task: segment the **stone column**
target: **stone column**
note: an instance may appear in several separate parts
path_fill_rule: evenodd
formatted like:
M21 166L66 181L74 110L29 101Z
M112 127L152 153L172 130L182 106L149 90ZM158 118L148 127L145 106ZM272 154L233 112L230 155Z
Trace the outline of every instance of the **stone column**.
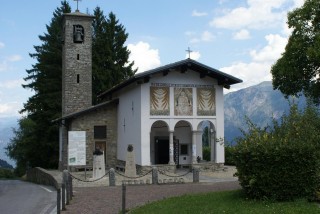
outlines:
M173 133L175 132L171 131L170 130L169 143L169 163L170 165L174 165L175 164L174 161L174 154L173 139Z
M197 162L197 158L196 153L197 155L196 149L197 145L196 147L196 141L197 131L192 131L192 164L196 164Z

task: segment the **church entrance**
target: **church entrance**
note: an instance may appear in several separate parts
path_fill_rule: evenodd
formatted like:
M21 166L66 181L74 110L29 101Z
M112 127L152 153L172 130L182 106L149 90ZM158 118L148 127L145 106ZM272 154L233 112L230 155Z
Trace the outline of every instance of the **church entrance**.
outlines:
M156 137L155 140L155 164L168 164L169 160L169 138L165 137L161 137L161 138Z

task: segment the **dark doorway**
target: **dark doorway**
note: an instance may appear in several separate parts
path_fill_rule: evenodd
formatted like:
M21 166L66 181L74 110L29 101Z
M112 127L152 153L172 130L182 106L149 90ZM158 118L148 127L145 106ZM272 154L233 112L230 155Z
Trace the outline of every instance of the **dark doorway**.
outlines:
M169 139L157 138L155 138L155 164L168 164L169 162Z

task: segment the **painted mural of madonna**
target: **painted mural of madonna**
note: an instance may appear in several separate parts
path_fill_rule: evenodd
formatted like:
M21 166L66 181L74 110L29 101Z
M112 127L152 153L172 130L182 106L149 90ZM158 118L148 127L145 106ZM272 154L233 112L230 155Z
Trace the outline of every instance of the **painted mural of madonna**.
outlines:
M174 98L175 104L174 108L175 116L192 116L193 114L193 103L192 92L192 88L175 88L174 91Z

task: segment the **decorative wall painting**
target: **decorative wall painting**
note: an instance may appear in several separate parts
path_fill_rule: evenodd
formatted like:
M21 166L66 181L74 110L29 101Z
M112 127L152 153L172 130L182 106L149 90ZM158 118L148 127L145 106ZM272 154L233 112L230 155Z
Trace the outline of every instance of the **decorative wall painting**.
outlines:
M169 94L169 87L150 87L150 115L170 115Z
M215 93L215 89L213 88L197 88L197 115L200 116L215 116L216 114L216 110Z
M174 88L174 112L175 116L192 116L193 114L193 105L192 88Z

